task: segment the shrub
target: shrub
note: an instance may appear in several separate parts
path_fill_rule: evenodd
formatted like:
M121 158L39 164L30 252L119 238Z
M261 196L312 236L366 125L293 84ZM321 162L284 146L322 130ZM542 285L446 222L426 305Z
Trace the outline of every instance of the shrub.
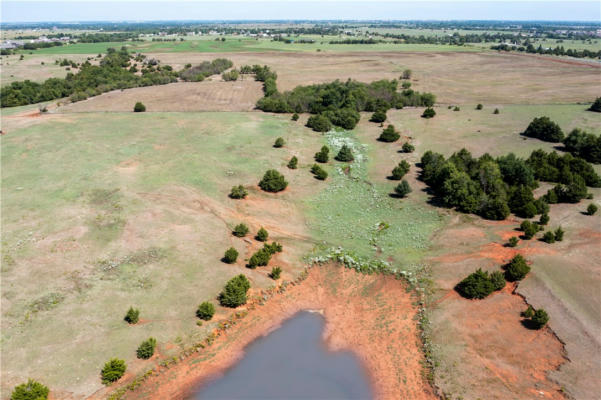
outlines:
M410 186L406 180L404 180L394 188L395 194L399 197L403 198L411 192L412 190Z
M124 361L120 359L113 358L105 364L101 372L101 379L103 384L107 385L111 383L116 381L122 377L126 370L126 365Z
M259 183L260 188L265 191L270 192L278 192L283 190L287 187L288 183L285 179L283 175L277 171L272 169L265 172L263 177Z
M534 309L530 304L527 309L521 313L522 316L529 319L533 317L534 315L535 310Z
M125 316L124 319L127 323L132 324L136 324L139 320L139 310L132 307L130 307Z
M314 164L311 168L311 173L315 175L314 176L316 179L323 180L327 179L328 175L328 173L317 164Z
M540 329L545 326L548 322L549 321L549 317L547 313L544 309L541 308L536 310L530 320L532 324L535 329Z
M494 112L492 113L495 114L499 114L500 112L498 108L495 108Z
M199 305L197 310L196 312L196 316L202 320L208 321L212 319L212 318L215 313L215 306L211 303L207 301L205 301Z
M558 227L555 231L554 235L555 237L555 241L562 241L564 236L564 230L560 227Z
M539 219L539 225L547 225L550 220L550 219L547 213L542 213Z
M268 251L270 255L272 255L276 253L284 251L283 250L283 246L279 243L277 242L273 242L270 244L265 243L263 247L264 250Z
M315 154L315 160L318 162L323 163L327 163L329 159L329 149L327 146L323 146L320 151Z
M520 228L524 233L524 238L527 240L531 240L538 231L538 227L527 220L526 220L521 223Z
M409 142L405 142L402 147L402 151L405 153L412 153L415 149L415 147L411 144Z
M152 337L151 337L145 341L142 342L138 348L136 352L137 356L137 358L142 359L148 359L153 356L156 346L156 339Z
M517 237L514 236L509 238L508 245L510 247L516 247L519 241L518 237Z
M498 271L495 271L490 274L490 278L492 285L493 283L494 290L498 291L504 288L506 284L505 278L502 272Z
M258 266L265 266L269 263L271 256L271 251L265 248L261 248L263 249L260 249L251 256L248 263L248 267L252 269L256 268Z
M453 110L453 111L458 112L456 111L460 111L460 107L456 106L455 106Z
M293 122L294 121L296 121L300 118L299 117L298 113L294 113L291 118Z
M379 137L378 139L379 141L388 142L394 142L398 140L400 138L400 134L396 131L394 126L390 124L383 130L383 131Z
M234 228L233 232L232 232L234 236L239 237L245 237L249 230L248 226L243 223L237 224Z
M530 268L527 264L525 259L521 255L517 254L519 255L514 256L512 260L505 266L506 272L506 277L508 281L518 281L523 279L527 274L530 270Z
M436 114L435 110L433 108L429 107L427 108L426 108L421 116L423 118L429 119L434 117Z
M560 127L556 123L552 121L547 117L543 116L544 117L534 118L523 133L523 135L530 137L537 138L541 140L557 143L562 141L564 139L564 135Z
M250 287L250 283L245 275L241 274L229 280L221 293L219 297L220 303L223 306L234 308L246 303L246 294Z
M288 163L287 166L290 169L297 169L297 166L298 160L296 156L293 156Z
M48 399L49 393L49 388L42 384L34 380L30 379L25 383L21 384L15 387L11 395L10 400L44 400Z
M225 81L235 81L239 78L239 74L238 70L234 69L233 70L226 72L222 73L222 79Z
M592 203L588 205L587 210L587 215L591 216L595 214L598 210L598 207L594 204Z
M262 226L257 233L256 237L256 240L264 242L267 241L269 235L267 230L265 230Z
M405 90L410 88L412 84L410 83L412 82L403 82L401 85L401 87Z
M283 138L282 137L278 137L275 141L274 146L272 147L279 148L280 148L284 146L285 142Z
M408 172L410 168L410 166L408 162L404 160L402 160L394 169L393 167L392 173L390 179L395 180L401 180Z
M477 104L476 109L477 110L481 110L483 109L483 105L481 104Z
M551 244L555 242L555 236L553 232L549 231L548 231L543 235L542 240L545 242Z
M322 114L309 117L306 126L311 128L317 132L326 132L332 129L332 124L329 118Z
M386 121L387 116L386 115L386 111L382 109L377 109L372 115L370 119L371 122L382 123L385 121Z
M494 291L495 287L487 272L478 269L463 280L456 286L456 290L464 297L472 299L482 299L486 297Z
M601 112L601 97L598 97L588 109L589 111L600 112Z
M283 270L279 267L273 267L269 275L273 280L275 280L279 279L282 271Z
M234 248L232 247L227 250L226 251L224 255L223 260L225 263L232 264L236 262L238 255L238 251Z
M242 199L246 197L248 193L246 189L241 185L236 186L232 187L229 197L233 199Z
M144 104L140 102L136 102L133 111L136 112L145 112L146 110L146 108Z
M344 144L336 156L335 159L342 162L350 162L354 160L354 156L353 156L351 148Z
M405 79L406 80L411 79L412 74L412 70L408 69L405 69L402 74L401 77L401 79Z

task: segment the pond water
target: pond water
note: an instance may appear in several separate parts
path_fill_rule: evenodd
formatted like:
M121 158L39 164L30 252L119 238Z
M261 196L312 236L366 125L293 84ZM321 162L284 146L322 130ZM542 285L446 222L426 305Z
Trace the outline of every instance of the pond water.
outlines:
M280 328L250 344L246 349L244 357L240 362L226 372L224 376L199 388L188 400L215 399L371 399L372 395L368 379L362 366L354 354L350 352L331 352L326 349L322 336L325 324L324 318L320 314L308 312L300 312L282 324Z

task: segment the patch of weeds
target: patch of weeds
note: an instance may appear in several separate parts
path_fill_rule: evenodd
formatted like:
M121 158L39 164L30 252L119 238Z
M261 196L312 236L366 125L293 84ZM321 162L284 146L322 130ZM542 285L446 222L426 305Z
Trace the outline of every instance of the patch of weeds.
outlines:
M120 211L121 211L122 207L119 203L120 195L118 187L117 189L95 189L90 192L89 197L89 204L98 207Z
M42 311L48 311L56 307L65 300L65 295L61 293L57 292L53 292L45 295L35 300L27 306L30 313L36 313Z
M123 257L112 259L101 259L96 263L100 270L105 273L115 273L120 271L121 267L127 265L142 266L159 261L166 257L166 250L158 247L150 247L148 248L139 250Z
M89 234L96 240L103 242L109 242L117 238L121 233L125 225L126 221L118 215L114 215L109 213L104 214L98 214L90 223L90 230Z
M4 253L2 256L1 271L2 272L4 273L9 271L13 268L12 267L16 265L16 262L12 256L8 253Z

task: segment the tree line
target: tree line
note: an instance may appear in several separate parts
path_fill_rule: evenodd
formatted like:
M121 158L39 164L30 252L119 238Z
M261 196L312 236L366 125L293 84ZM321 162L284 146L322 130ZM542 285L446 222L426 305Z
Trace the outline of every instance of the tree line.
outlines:
M536 49L531 43L526 46L513 46L506 44L499 44L499 45L490 46L492 50L505 51L516 51L534 54L541 54L561 56L568 56L578 58L593 58L597 59L601 58L601 50L597 51L593 51L586 49L581 50L573 49L566 49L562 46L557 46L554 48L543 48L541 44Z

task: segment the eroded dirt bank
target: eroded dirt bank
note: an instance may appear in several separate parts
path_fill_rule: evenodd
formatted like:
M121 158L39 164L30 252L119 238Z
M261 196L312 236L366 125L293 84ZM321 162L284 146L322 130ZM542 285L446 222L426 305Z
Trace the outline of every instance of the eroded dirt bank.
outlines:
M378 399L435 399L431 388L422 376L422 355L415 318L417 310L412 303L413 299L401 281L378 275L362 275L351 270L335 266L320 266L311 269L306 279L300 284L288 286L285 292L274 296L263 305L251 306L248 314L216 339L213 344L179 363L149 378L136 391L127 391L125 399L182 399L196 385L222 374L244 355L244 348L252 341L276 328L285 320L301 310L322 310L326 320L325 342L331 350L349 349L356 353L370 375L374 393Z

